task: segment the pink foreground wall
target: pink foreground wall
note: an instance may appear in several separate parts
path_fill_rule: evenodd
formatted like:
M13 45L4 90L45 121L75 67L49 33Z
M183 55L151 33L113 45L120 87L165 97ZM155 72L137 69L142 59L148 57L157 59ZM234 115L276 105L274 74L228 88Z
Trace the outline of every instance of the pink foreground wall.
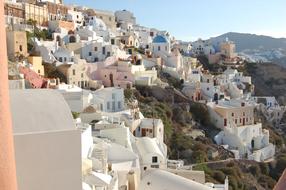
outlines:
M6 38L5 28L4 9L4 0L0 0L0 43L1 41L0 50L0 108L0 190L17 190L17 185L16 172L15 161L14 148L12 128L11 117L9 105L8 79L7 62Z

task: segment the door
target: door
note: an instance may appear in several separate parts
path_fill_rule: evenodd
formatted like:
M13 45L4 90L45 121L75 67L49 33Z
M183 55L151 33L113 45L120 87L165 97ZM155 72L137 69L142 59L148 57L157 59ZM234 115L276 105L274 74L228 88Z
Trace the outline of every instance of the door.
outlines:
M146 136L146 129L143 128L142 131L142 135L141 133L142 137L144 137Z
M110 86L113 87L114 85L113 78L113 74L111 73L109 77L110 77Z

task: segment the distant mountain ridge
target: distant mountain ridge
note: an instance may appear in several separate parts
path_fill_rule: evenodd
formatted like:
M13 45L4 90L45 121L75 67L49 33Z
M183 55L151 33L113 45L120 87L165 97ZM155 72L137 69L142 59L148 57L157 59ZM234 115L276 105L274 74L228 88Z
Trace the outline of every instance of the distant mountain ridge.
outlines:
M286 67L286 38L275 38L268 36L252 34L242 33L229 32L219 36L215 37L209 39L214 46L218 46L219 43L227 39L236 43L236 50L239 54L239 55L244 57L248 60L254 62L274 62L285 67Z
M278 49L282 49L286 50L286 38L275 38L268 36L252 34L242 33L229 32L224 34L217 37L211 38L209 39L213 42L211 43L216 43L224 40L227 38L231 41L235 42L237 51L240 52L245 50L260 49L269 50Z

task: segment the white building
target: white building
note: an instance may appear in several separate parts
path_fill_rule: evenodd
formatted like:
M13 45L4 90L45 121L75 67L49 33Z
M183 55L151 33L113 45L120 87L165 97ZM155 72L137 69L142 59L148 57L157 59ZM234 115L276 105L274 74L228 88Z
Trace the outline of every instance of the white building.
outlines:
M89 62L98 62L103 61L108 57L115 55L116 55L118 48L118 46L114 45L112 45L109 43L97 41L91 41L87 42L83 45L81 53L81 57L85 59Z
M163 54L165 55L170 53L171 52L170 43L166 37L161 35L157 35L156 38L155 36L152 42L152 46L151 48L152 52L156 55L160 55Z
M161 147L162 143L161 145L156 138L142 137L140 138L136 138L135 141L136 146L140 159L141 170L144 171L151 168L166 168L167 166L167 149L166 145Z
M105 88L97 90L96 91L92 93L93 97L93 101L92 106L99 110L103 112L116 112L123 111L125 107L124 102L124 90L121 88L117 88L111 87L109 88Z
M216 143L222 145L227 145L229 150L233 151L236 158L245 158L251 160L260 161L264 161L273 158L275 151L275 146L269 142L269 131L265 129L262 129L262 124L254 122L254 106L249 104L242 101L235 100L227 101L223 100L216 103L212 102L207 104L209 109L210 115L213 122L217 127L223 129L215 138Z
M148 171L144 174L140 183L139 190L159 190L157 189L172 190L176 189L181 190L210 190L214 188L212 188L207 186L199 183L171 173L169 172L157 169L153 169L155 170L150 170Z
M192 48L191 49L192 53L196 55L204 54L205 55L215 54L216 53L214 47L211 45L210 41L206 40L199 39L196 41L191 43Z
M67 17L67 21L74 22L75 28L78 28L84 25L84 17L83 13L78 11L72 10L68 10Z
M69 64L73 64L74 60L74 52L62 47L60 47L53 53L55 54L53 54L55 58L56 58L59 63L56 65L59 66L61 64L65 64L63 63Z
M132 12L125 10L121 10L123 11L116 11L115 14L116 22L119 23L129 23L133 25L136 24L136 19L133 14Z
M163 143L164 137L164 126L161 120L160 119L148 118L144 118L140 120L140 124L134 132L136 137L145 137L156 138L161 143Z
M57 91L59 91L63 96L65 100L69 106L71 110L71 111L80 113L81 112L92 103L92 94L88 91L74 85L60 84L57 87Z
M224 94L223 89L221 85L219 85L218 81L213 75L207 74L203 74L202 76L200 86L201 84L201 88L203 99L204 99L208 101L216 101L220 99L224 98Z
M61 190L63 189L78 190L82 188L81 181L81 148L80 131L76 129L70 110L61 95L55 91L51 90L11 90L10 95L13 125L16 163L18 187L19 190L52 190Z
M268 122L272 122L274 125L279 127L281 121L286 111L286 107L284 106L280 106L275 97L252 97L251 99L257 104L256 106L262 113L265 117Z

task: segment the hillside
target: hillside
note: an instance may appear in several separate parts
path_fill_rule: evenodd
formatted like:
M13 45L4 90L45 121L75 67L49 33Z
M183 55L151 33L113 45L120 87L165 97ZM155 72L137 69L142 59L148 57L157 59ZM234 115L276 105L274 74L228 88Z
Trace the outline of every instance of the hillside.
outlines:
M281 103L285 104L286 102L286 69L278 65L270 63L265 63L261 64L255 63L247 63L242 71L244 71L244 74L252 77L252 80L255 86L255 94L259 96L274 96L279 99Z

